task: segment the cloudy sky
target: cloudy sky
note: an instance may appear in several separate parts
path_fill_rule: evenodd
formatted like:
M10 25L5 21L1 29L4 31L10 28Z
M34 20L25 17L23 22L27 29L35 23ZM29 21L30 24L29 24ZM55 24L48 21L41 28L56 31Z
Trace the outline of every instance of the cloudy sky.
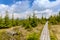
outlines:
M60 10L60 0L0 0L0 14L2 14L4 18L5 14L5 13L8 9L10 19L13 12L14 13L14 17L17 18L17 17L22 18L27 18L28 16L33 14L33 12L35 12L37 17L40 18L42 14L43 15L46 17L49 17L50 15L54 15L58 13Z

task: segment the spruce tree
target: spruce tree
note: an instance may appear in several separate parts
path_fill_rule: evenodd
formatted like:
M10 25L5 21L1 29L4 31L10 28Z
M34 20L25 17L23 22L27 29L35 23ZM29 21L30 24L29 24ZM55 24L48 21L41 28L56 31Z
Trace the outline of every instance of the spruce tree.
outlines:
M16 24L16 26L19 26L20 25L19 18L16 18L16 22L15 20Z
M2 15L0 15L0 24L2 24Z
M16 25L14 17L14 14L12 14L12 20L11 18L12 26L15 26Z
M34 27L38 26L37 25L37 19L35 15L35 13L33 13L33 18L31 22L31 26Z
M4 19L6 20L4 21L5 27L9 27L9 18L8 11L6 11L6 14Z
M3 22L2 15L0 15L0 28L4 27L3 26Z

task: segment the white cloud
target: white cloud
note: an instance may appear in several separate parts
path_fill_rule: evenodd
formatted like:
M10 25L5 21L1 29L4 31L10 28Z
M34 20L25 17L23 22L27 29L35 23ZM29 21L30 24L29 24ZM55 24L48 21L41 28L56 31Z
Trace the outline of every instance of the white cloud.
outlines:
M33 3L40 5L38 6L48 8L54 7L60 4L60 0L57 0L53 2L51 2L48 0L37 0Z
M36 13L43 13L41 14L36 15L39 17L41 17L42 14L45 16L49 17L49 16L53 15L57 15L57 14L60 10L59 6L60 8L60 0L58 0L51 2L48 0L35 0L32 7L33 10L36 10Z
M56 13L53 11L55 6L56 7L58 5L60 5L60 1L58 0L57 0L54 2L50 2L47 0L35 0L33 3L33 5L30 9L29 1L25 0L27 1L21 1L17 2L14 4L10 6L2 4L0 4L0 12L3 16L4 18L5 14L5 11L8 10L9 12L9 17L11 18L12 17L12 13L14 13L14 17L17 18L17 17L22 18L28 18L28 16L33 14L33 10L35 12L37 17L39 18L42 17L42 13L43 14L45 18L45 16L48 17L52 15L55 15L57 12ZM57 9L59 12L60 8L59 10ZM41 14L40 15L40 13L41 13ZM53 9L52 9L52 8L53 8Z
M11 6L11 9L15 12L19 12L17 13L22 12L23 12L29 9L30 5L29 6L29 1L20 1L18 2L17 2Z
M14 13L14 18L18 18L16 17L22 18L26 18L26 14L27 16L26 11L27 9L28 11L30 6L29 5L29 1L20 1L18 2L17 2L14 4L10 6L2 4L0 4L0 14L2 14L3 18L5 16L5 12L8 11L9 13L9 17L11 18L12 17L12 13Z
M0 4L0 16L1 14L3 18L5 15L5 13L8 9L9 11L9 6L8 5Z
M43 17L41 16L48 18L52 15L55 16L53 15L57 15L58 12L53 12L53 10L49 9L45 9L47 10L39 11L36 10L35 13L39 19L40 18Z
M0 12L3 12L9 9L9 6L8 5L0 4Z

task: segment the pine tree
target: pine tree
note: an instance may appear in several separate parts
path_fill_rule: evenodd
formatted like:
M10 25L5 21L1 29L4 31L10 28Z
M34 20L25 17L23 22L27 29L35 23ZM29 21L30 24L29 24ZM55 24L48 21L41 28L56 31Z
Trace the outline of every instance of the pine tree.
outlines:
M6 11L6 14L4 19L5 19L4 23L6 28L7 27L9 26L9 18L8 11Z
M45 24L46 20L47 22L46 16L44 19L43 15L40 20L40 21L41 24Z
M3 26L3 23L2 14L0 17L0 28L4 27Z
M19 18L17 18L16 21L16 26L19 26L20 25Z
M60 13L59 11L59 15L60 17Z
M12 26L15 26L16 25L14 17L14 14L12 14L12 19L11 20L12 24L11 22Z
M31 26L34 27L38 26L37 25L37 19L35 15L35 13L33 13L33 18L31 22Z
M0 24L2 24L2 14L0 17Z

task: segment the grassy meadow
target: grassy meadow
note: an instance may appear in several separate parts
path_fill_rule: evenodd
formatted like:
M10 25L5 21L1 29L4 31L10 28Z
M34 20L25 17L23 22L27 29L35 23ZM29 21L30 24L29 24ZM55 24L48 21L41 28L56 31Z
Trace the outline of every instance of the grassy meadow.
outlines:
M12 18L10 20L8 13L8 11L6 11L6 14L4 18L3 19L1 14L0 19L0 40L39 40L42 30L47 20L48 22L49 20L49 26L48 24L50 35L50 39L53 40L60 40L60 35L59 37L60 33L60 26L59 28L60 24L60 13L59 11L59 15L55 16L52 16L48 19L47 19L42 16L42 18L38 18L34 15L36 14L34 12L32 17L29 16L27 19L20 19L18 18L14 19L14 14L12 14Z

